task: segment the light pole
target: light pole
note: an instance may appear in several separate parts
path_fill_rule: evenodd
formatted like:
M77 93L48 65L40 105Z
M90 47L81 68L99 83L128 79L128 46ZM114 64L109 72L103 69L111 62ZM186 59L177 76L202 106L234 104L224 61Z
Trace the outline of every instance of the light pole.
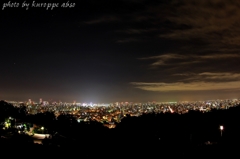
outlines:
M222 136L222 132L224 128L221 124L220 128L221 138Z
M45 127L41 127L42 133L43 135L44 128Z

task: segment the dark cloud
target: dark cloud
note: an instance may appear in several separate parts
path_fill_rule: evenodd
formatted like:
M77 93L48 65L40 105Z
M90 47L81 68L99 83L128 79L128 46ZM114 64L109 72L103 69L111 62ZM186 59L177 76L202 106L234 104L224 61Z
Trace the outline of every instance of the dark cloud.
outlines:
M239 78L238 62L240 59L240 50L239 46L240 42L239 34L240 28L239 22L240 14L240 2L236 1L228 1L218 0L202 1L192 0L194 1L180 0L154 6L148 6L146 12L154 14L155 20L151 22L160 25L159 30L163 29L164 33L159 33L159 38L172 41L172 48L169 48L167 52L163 52L159 51L159 55L144 57L139 60L149 60L149 67L154 72L165 73L166 79L155 78L156 83L148 82L131 83L137 87L144 90L155 91L200 90L231 89L238 88ZM182 74L182 76L171 76L174 74ZM181 45L173 44L178 41Z
M186 83L182 82L168 83L164 83L160 82L156 83L152 83L134 82L130 83L135 86L137 88L148 91L166 92L173 91L180 91L184 92L189 91L206 91L223 90L240 89L240 81L228 82L204 82L200 81L202 82L190 82Z
M226 50L233 51L229 45L239 47L240 21L239 23L240 12L239 8L240 2L236 1L214 0L205 0L201 1L195 0L190 1L186 0L177 0L179 1L172 0L166 1L162 0L162 1L151 2L121 1L117 1L117 4L124 7L115 8L111 15L107 14L101 14L93 19L86 22L88 24L109 23L113 22L118 24L111 29L116 32L125 33L125 38L136 38L136 35L143 34L150 37L155 40L157 40L157 38L176 41L180 41L186 45L178 48L182 52L187 51L197 53L203 51L191 48L193 41L203 41L202 46L205 51L228 51ZM156 36L152 34L146 34L147 33L154 32Z

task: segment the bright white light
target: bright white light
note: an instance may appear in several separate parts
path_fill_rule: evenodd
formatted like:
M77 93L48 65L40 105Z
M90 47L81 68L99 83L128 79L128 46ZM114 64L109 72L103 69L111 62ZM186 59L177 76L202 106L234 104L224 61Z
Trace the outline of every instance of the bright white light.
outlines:
M223 130L224 129L223 126L220 126L220 130Z

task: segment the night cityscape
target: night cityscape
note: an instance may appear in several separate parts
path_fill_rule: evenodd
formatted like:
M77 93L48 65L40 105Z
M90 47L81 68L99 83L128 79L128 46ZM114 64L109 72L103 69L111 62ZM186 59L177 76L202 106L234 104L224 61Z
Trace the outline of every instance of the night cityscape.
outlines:
M184 114L190 111L210 112L214 109L221 110L227 109L238 106L240 103L240 99L234 99L202 101L195 101L191 102L187 101L177 102L153 102L141 103L123 102L119 102L107 104L101 103L96 104L92 103L76 103L76 100L72 103L52 102L44 101L40 98L38 104L30 99L26 102L5 101L10 104L11 104L15 107L20 107L24 106L26 113L31 114L38 114L50 112L53 112L56 118L61 115L71 114L73 118L79 122L87 122L93 120L101 123L105 126L109 128L115 128L116 124L121 122L122 119L128 115L137 117L145 114L149 114L153 113L157 114L164 113L171 113Z
M17 157L32 158L36 156L43 158L75 157L84 158L191 158L201 157L222 158L235 158L239 155L237 150L240 140L240 71L239 67L240 55L240 1L232 0L100 0L45 1L17 0L1 2L0 21L1 34L0 39L0 51L1 55L0 68L0 144L3 156L6 151L8 157Z

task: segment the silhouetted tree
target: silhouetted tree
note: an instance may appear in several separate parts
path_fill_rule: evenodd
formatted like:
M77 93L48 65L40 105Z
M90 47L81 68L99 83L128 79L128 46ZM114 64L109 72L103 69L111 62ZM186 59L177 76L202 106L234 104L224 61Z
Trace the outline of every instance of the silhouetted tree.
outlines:
M15 117L17 116L17 112L16 108L13 108L15 107L11 104L4 101L0 101L0 122L6 121L5 120L6 118L11 117Z

